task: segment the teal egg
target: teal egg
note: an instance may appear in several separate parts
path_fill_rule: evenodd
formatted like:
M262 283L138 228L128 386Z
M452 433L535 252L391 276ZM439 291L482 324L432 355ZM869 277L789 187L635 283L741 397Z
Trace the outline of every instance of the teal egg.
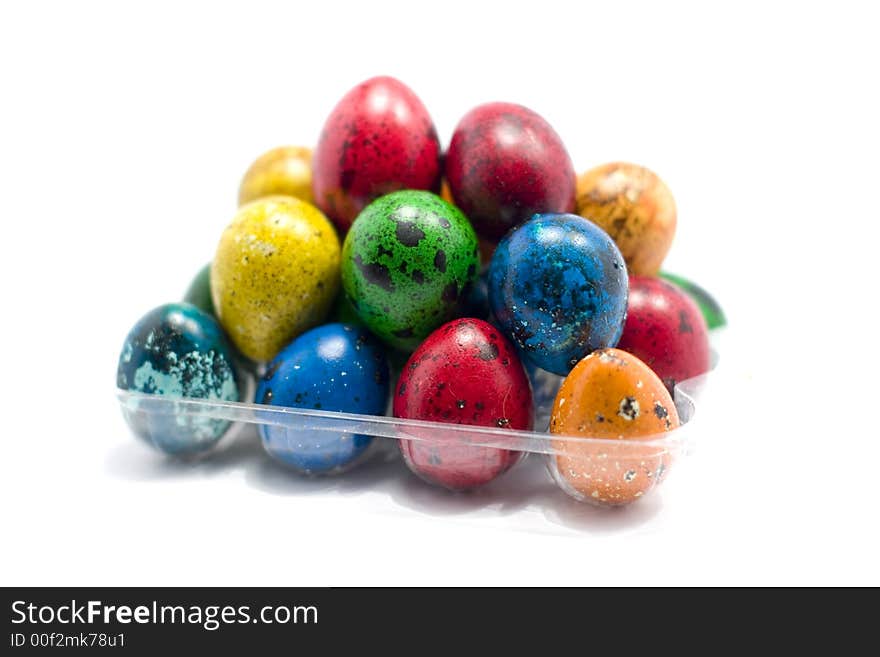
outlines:
M216 319L188 303L170 303L156 308L145 315L135 324L124 341L117 368L117 385L120 389L174 399L198 399L223 402L239 401L240 393L231 349ZM135 434L162 451L174 455L194 455L208 450L224 435L230 425L229 421L202 415L190 415L174 404L169 412L153 413L133 407L126 410L126 419Z

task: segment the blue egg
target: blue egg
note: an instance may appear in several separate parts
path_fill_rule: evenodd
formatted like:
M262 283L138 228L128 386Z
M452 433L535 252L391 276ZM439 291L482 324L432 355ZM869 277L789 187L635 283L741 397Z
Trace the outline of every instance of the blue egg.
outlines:
M621 336L626 313L628 286L627 272L623 257L611 238L600 228L588 220L572 214L537 214L505 236L497 247L490 264L488 285L490 308L498 324L522 351L526 359L542 369L564 376L585 356L597 349L615 346Z
M364 328L347 324L334 323L318 327L302 334L280 352L270 364L257 389L256 401L265 404L295 408L372 415L384 415L389 397L389 367L385 354L376 339ZM317 418L312 422L300 420L300 426L290 427L265 424L260 427L264 447L270 455L289 466L310 473L326 473L344 469L356 463L370 445L372 437L313 428L322 424Z
M542 369L525 359L521 351L519 353L524 362L524 366L532 388L533 401L535 409L535 415L534 426L537 431L547 431L555 399L564 377L552 373Z
M489 321L490 315L490 311L488 297L488 269L485 269L476 279L462 303L461 316L465 317L481 319Z
M215 319L190 303L172 303L155 308L140 319L127 336L118 362L117 385L121 389L174 398L191 398L224 401L239 401L239 392L231 349ZM166 453L177 455L191 455L210 449L223 435L231 424L225 420L174 413L153 413L137 410L136 401L126 409L126 419L135 434Z

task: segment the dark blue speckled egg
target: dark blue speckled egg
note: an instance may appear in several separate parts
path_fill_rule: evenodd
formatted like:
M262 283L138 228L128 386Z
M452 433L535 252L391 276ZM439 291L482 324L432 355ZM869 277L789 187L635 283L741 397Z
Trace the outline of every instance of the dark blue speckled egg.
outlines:
M481 272L475 281L468 295L464 298L461 311L463 317L475 318L489 321L491 313L489 308L488 291L488 268Z
M333 322L302 334L280 352L270 364L257 389L256 401L264 404L294 408L376 415L384 415L389 397L389 368L385 354L376 340L365 328ZM286 465L313 474L338 472L356 464L372 441L372 437L297 426L281 426L266 424L260 427L264 447L269 454Z
M527 360L545 370L564 376L585 356L597 349L616 346L622 332L626 313L628 287L627 270L622 256L612 239L600 228L588 220L572 214L538 214L509 233L498 245L490 265L488 286L490 307L498 325L522 351Z
M190 303L170 303L149 311L132 329L125 340L118 364L117 385L120 389L175 398L190 398L223 401L238 401L240 395L230 347L215 319ZM224 420L187 415L181 412L163 414L138 411L136 399L126 410L126 418L134 433L164 452L175 455L191 455L201 453L213 446L225 433L230 423Z

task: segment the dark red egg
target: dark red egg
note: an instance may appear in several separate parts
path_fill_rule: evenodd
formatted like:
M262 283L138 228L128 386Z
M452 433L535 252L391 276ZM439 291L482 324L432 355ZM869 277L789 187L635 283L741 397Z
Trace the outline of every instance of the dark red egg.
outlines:
M710 351L707 326L699 307L682 291L673 285L661 279L653 277L630 276L627 315L622 336L617 347L634 355L646 363L658 376L671 392L677 383L708 371L710 367Z
M454 202L471 220L478 234L495 243L511 228L539 213L571 213L575 210L576 175L569 155L557 133L541 116L523 106L507 103L490 103L476 107L462 118L455 130L445 160L445 173Z
M395 417L517 430L531 430L533 423L533 404L529 380L514 348L495 327L479 319L464 318L447 323L432 333L412 355L403 370L395 392L393 407ZM455 490L466 490L488 483L517 463L522 453L511 450L465 444L459 435L419 429L406 432L416 434L417 439L400 439L399 444L408 467L426 481Z
M439 191L441 175L441 149L434 124L425 107L411 89L394 78L383 76L369 79L349 91L335 107L326 121L314 153L312 186L315 203L337 226L344 233L358 214L369 202L382 195L402 189L413 189Z

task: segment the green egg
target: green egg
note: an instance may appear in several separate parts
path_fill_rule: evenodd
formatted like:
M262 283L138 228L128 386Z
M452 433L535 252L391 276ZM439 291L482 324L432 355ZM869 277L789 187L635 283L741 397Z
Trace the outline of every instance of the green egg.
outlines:
M710 293L695 283L682 277L661 270L660 277L672 283L681 289L696 302L710 330L723 327L727 324L726 316L718 302L714 299Z
M401 350L412 350L436 328L458 315L460 301L467 297L479 270L479 253L477 237L468 219L454 206L434 194L424 191L405 190L392 193L375 200L360 213L348 232L342 252L342 280L345 291L359 317L370 330L389 345Z
M357 314L351 302L343 290L341 290L336 299L331 309L330 314L327 319L327 323L341 323L362 327L363 323Z
M184 296L184 301L191 303L204 312L216 318L210 287L210 273L211 265L209 262L196 274L191 283Z

